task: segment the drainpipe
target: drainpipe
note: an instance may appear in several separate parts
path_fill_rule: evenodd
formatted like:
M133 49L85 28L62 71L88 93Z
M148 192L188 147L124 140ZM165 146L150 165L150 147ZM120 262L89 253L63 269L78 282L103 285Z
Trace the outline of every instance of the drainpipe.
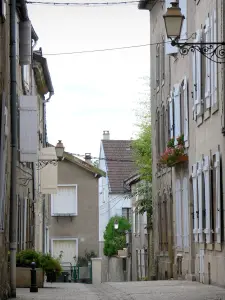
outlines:
M10 203L10 229L9 233L10 247L10 278L11 298L16 298L16 261L17 239L17 200L16 193L17 195L16 186L16 179L17 157L18 142L17 133L17 77L16 73L17 69L16 54L16 0L11 0L10 3L10 73L11 77L10 82L10 90L11 94L10 98L11 118L11 180Z
M225 137L225 69L224 67L223 74L223 96L224 94L223 99L223 111L222 132ZM221 40L225 41L225 5L223 0L221 0L222 6L222 17L223 21L222 28L223 33L222 34L223 39Z
M46 247L45 242L46 244L46 220L45 216L46 212L45 197L45 195L43 195L43 200L42 213L43 217L42 224L43 225L42 229L43 233L42 242L42 249L43 253L45 253ZM42 104L43 112L43 146L46 147L46 101L47 103L50 99L52 95L51 91L49 94L49 98L48 99L43 101L43 106Z

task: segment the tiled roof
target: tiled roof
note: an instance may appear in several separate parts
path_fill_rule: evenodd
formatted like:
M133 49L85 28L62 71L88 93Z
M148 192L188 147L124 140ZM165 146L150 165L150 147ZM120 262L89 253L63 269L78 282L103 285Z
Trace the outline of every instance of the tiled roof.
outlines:
M136 170L136 166L135 165L131 148L132 140L102 140L103 147L105 155L107 168L107 174L109 179L110 191L113 193L124 193L124 180L128 178L130 174Z

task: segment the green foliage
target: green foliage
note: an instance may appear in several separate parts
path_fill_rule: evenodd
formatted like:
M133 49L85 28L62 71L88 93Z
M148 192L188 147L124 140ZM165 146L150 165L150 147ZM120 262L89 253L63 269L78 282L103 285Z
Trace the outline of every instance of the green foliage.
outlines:
M45 273L51 273L49 272L55 271L56 273L56 275L60 275L62 271L62 268L60 264L60 260L59 258L57 259L53 258L50 254L42 254L40 260L41 266Z
M140 181L138 185L137 190L134 194L138 195L138 199L136 203L136 209L138 213L143 214L147 211L147 229L150 229L152 226L152 184L151 186L152 178L152 149L151 120L150 99L149 90L145 93L145 97L139 102L138 125L138 132L136 138L133 142L132 147L134 155L134 159L138 168L139 173L140 177ZM149 78L144 78L145 85L149 87Z
M36 263L36 267L38 268L41 267L40 258L41 260L41 253L37 252L36 251L31 249L26 249L28 250L23 250L18 253L17 252L16 259L17 266L24 267L31 267L31 263L34 262Z
M130 230L131 226L129 222L126 218L117 216L115 216L110 219L106 227L104 234L104 255L110 257L114 255L117 255L119 249L120 250L121 250L126 247L126 230ZM118 229L114 229L114 223L116 219L118 223Z
M83 256L78 256L77 266L83 267L84 266L88 266L88 262L92 261L91 260L91 258L96 258L97 256L97 255L92 249L89 253L86 249L85 251L85 255Z
M140 130L136 140L133 141L132 146L135 161L137 165L141 179L151 183L152 179L152 166L151 135L151 125L150 123L142 122L144 123L140 126Z
M29 268L31 267L31 263L34 262L36 263L36 268L41 268L47 273L53 271L55 271L58 276L60 274L62 270L59 259L57 259L53 258L50 254L43 254L34 250L28 249L27 250L23 250L16 254L16 262L18 267L24 267Z

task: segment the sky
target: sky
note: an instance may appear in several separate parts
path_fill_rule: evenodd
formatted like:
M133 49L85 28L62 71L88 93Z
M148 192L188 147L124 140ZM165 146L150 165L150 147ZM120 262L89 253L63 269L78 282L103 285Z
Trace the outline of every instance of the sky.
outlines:
M104 130L110 130L110 139L132 139L136 130L135 124L136 120L135 112L144 87L143 77L149 76L150 70L150 59L149 46L129 49L76 54L62 55L62 53L147 44L150 42L149 11L138 10L137 3L120 5L95 7L79 6L60 6L28 4L29 16L39 39L36 49L42 47L43 54L47 59L55 94L47 105L47 119L48 141L55 145L60 138L62 140L66 151L77 154L91 153L93 157L98 157L100 148L100 142ZM42 0L42 2L67 2L63 0ZM92 2L85 0L67 0L68 2ZM96 0L93 2L104 2L104 0Z

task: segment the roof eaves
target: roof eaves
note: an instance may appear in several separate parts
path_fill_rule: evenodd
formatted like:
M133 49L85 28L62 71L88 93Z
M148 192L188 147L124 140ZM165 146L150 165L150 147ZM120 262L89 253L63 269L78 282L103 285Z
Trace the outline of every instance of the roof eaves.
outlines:
M131 175L131 176L124 180L124 182L125 184L130 186L132 184L140 181L140 174L136 173L134 174Z
M49 93L51 93L51 95L54 95L54 89L53 87L51 78L50 73L47 62L47 60L44 56L43 58L41 51L35 51L34 50L33 55L34 60L35 60L41 64L43 71L46 82L48 89Z
M154 6L158 0L140 0L138 4L138 9L143 10L151 10Z
M99 178L101 177L105 177L106 175L106 173L98 168L82 160L67 152L64 152L64 158L73 163L80 166L81 167L94 174L96 178L97 177Z

